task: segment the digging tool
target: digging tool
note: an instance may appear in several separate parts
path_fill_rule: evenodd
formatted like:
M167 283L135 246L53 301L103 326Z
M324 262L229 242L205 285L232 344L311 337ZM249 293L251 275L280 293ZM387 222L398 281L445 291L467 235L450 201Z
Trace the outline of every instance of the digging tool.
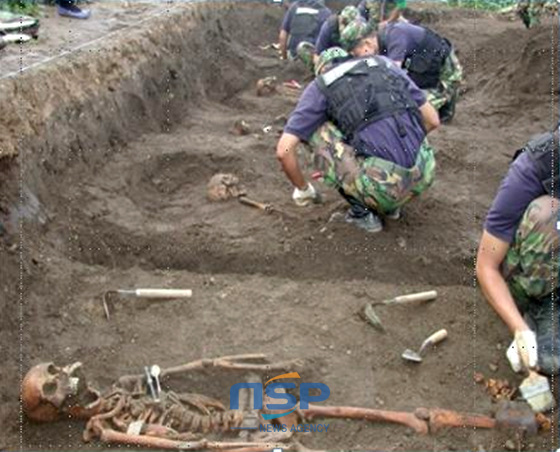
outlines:
M519 388L520 393L526 401L531 407L533 411L539 413L546 412L554 408L555 404L554 398L551 392L550 386L547 378L530 369L528 377L524 379Z
M155 299L187 298L192 298L192 290L188 289L134 289L132 290L114 290L106 291L103 296L103 307L107 320L110 320L109 304L108 299L110 295L118 295L128 297Z
M156 392L152 379L152 375L151 375L149 367L145 366L147 367L144 367L144 371L146 379L147 385L149 389L150 394L154 401L158 400L156 393Z
M417 302L431 301L436 299L438 294L436 290L422 292L406 295L398 296L394 298L386 300L379 301L375 301L369 304L373 306L382 305L398 305L409 304Z
M385 332L385 328L382 324L381 320L373 308L373 306L382 305L401 305L434 300L437 296L437 291L433 290L429 291L395 297L391 299L379 301L375 301L366 305L363 312L363 317L375 328L382 332Z
M161 392L161 386L159 377L161 373L161 368L157 365L153 365L150 369L150 374L154 380L155 382L155 388L157 396L156 402L160 400L159 399Z
M447 330L442 329L430 335L427 339L426 338L417 352L407 349L402 353L402 358L408 361L419 363L423 360L422 356L424 352L428 347L439 343L447 338L448 334Z

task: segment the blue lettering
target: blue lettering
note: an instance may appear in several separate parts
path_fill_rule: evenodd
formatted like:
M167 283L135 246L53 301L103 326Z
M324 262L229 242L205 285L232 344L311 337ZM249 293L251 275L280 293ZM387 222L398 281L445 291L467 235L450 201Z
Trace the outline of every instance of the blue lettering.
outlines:
M267 431L266 426L262 425L264 424L259 424L259 431L261 432L265 432Z
M258 410L263 409L263 403L262 384L258 383L237 383L230 388L230 410L239 409L239 391L242 389L254 389L254 404L253 409Z
M309 409L309 402L320 402L324 401L328 399L330 395L330 388L326 385L322 383L300 383L300 409ZM310 389L318 389L322 392L317 396L313 396L309 395Z
M329 426L329 424L324 424L325 432L326 433Z
M281 404L267 404L267 408L270 410L279 410L286 409L288 410L296 405L297 401L296 397L291 394L287 393L278 393L274 391L277 389L293 389L297 386L293 383L275 383L268 385L265 389L267 396L273 399L285 399L287 403Z
M323 432L323 424L320 424L316 425L316 431L319 432Z

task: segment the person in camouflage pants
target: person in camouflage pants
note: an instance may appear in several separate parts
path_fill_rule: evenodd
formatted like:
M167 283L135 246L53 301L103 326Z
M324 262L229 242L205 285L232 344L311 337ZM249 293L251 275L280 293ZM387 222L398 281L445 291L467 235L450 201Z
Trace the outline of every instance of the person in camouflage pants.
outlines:
M442 68L438 88L424 90L428 100L435 109L439 111L442 117L449 115L453 116L453 112L447 112L445 108L454 109L459 96L459 90L464 78L462 66L457 57L454 49L452 49L449 55L446 59Z
M524 368L538 370L547 375L557 374L560 368L560 312L558 305L558 286L560 263L560 237L557 228L560 202L558 198L560 183L558 160L558 133L542 134L532 138L515 156L487 215L476 261L476 273L484 296L514 336L506 355L514 371L518 372Z
M341 33L341 44L344 49L359 57L378 54L386 56L410 73L412 69L413 56L419 54L438 55L441 49L430 47L422 47L426 35L433 32L423 27L407 23L391 23L377 30L370 24L360 18L349 23ZM418 82L413 73L411 77L424 92L431 105L439 112L442 122L450 121L454 115L456 105L459 95L459 90L464 78L462 66L451 43L443 37L436 35L440 43L445 41L448 50L448 55L437 60L439 73L436 80L427 85Z
M313 165L321 179L326 185L339 191L350 203L357 201L382 215L389 214L396 211L413 198L421 194L432 185L435 175L435 161L434 152L426 140L422 143L415 165L408 169L377 157L357 157L354 148L344 142L342 133L331 122L327 122L314 133L309 142L313 157Z
M380 23L391 22L398 20L407 20L402 17L402 12L406 7L406 0L364 0L357 6L363 18L376 28Z
M546 373L551 374L560 367L558 329L560 311L555 302L556 294L552 294L558 285L560 242L557 226L559 201L547 195L534 200L527 208L519 225L513 242L505 257L502 268L504 277L520 311L525 314L531 328L536 331L540 358L540 366Z
M540 18L545 8L546 0L520 0L517 7L517 14L521 19L527 29L531 28L536 25L540 24Z

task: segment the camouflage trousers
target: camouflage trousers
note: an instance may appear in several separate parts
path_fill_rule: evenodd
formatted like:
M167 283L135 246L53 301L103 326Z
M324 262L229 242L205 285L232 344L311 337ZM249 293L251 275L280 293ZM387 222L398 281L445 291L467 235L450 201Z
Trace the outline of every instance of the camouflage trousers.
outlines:
M389 18L395 9L400 7L396 3L390 2L384 2L379 0L367 2L366 6L368 10L369 20L370 25L377 29L381 21L385 21ZM405 18L401 16L398 21L404 22L408 22Z
M437 110L439 110L445 105L451 102L456 102L458 95L458 91L463 81L463 69L461 64L458 59L454 50L453 49L445 61L441 72L439 84L437 88L429 89L424 91L427 97L428 102Z
M546 0L520 0L517 7L517 13L523 22L526 28L530 28L540 23L540 19L542 15L545 8Z
M546 374L556 373L560 367L560 338L558 330L560 316L557 299L557 288L559 273L560 240L556 225L558 219L559 201L549 196L542 196L533 201L526 209L513 241L501 268L513 297L531 327L536 332L539 352L539 365Z
M314 165L324 183L329 186L345 193L346 197L353 198L365 207L383 215L392 212L423 192L433 184L436 163L433 150L425 140L422 144L415 165L408 169L377 157L362 157L356 155L354 148L344 142L342 133L332 123L327 122L313 135L309 143L313 153Z
M315 52L315 45L306 41L304 41L299 43L296 49L296 55L289 54L291 60L297 60L297 59L301 60L306 67L312 72L314 73L314 63L313 59Z

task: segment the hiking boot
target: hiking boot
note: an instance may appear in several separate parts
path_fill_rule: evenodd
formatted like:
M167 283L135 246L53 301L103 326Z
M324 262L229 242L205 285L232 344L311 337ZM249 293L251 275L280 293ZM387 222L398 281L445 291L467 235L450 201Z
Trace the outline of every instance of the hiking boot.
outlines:
M62 16L78 19L88 19L91 14L90 10L80 8L74 5L69 5L71 6L63 7L57 4L57 10L59 15Z
M402 210L400 207L390 212L385 214L386 218L392 220L396 221L401 219L402 214Z
M382 221L375 213L369 212L364 216L356 217L349 211L346 215L345 220L346 222L354 225L364 230L369 233L377 233L382 231L383 227Z

